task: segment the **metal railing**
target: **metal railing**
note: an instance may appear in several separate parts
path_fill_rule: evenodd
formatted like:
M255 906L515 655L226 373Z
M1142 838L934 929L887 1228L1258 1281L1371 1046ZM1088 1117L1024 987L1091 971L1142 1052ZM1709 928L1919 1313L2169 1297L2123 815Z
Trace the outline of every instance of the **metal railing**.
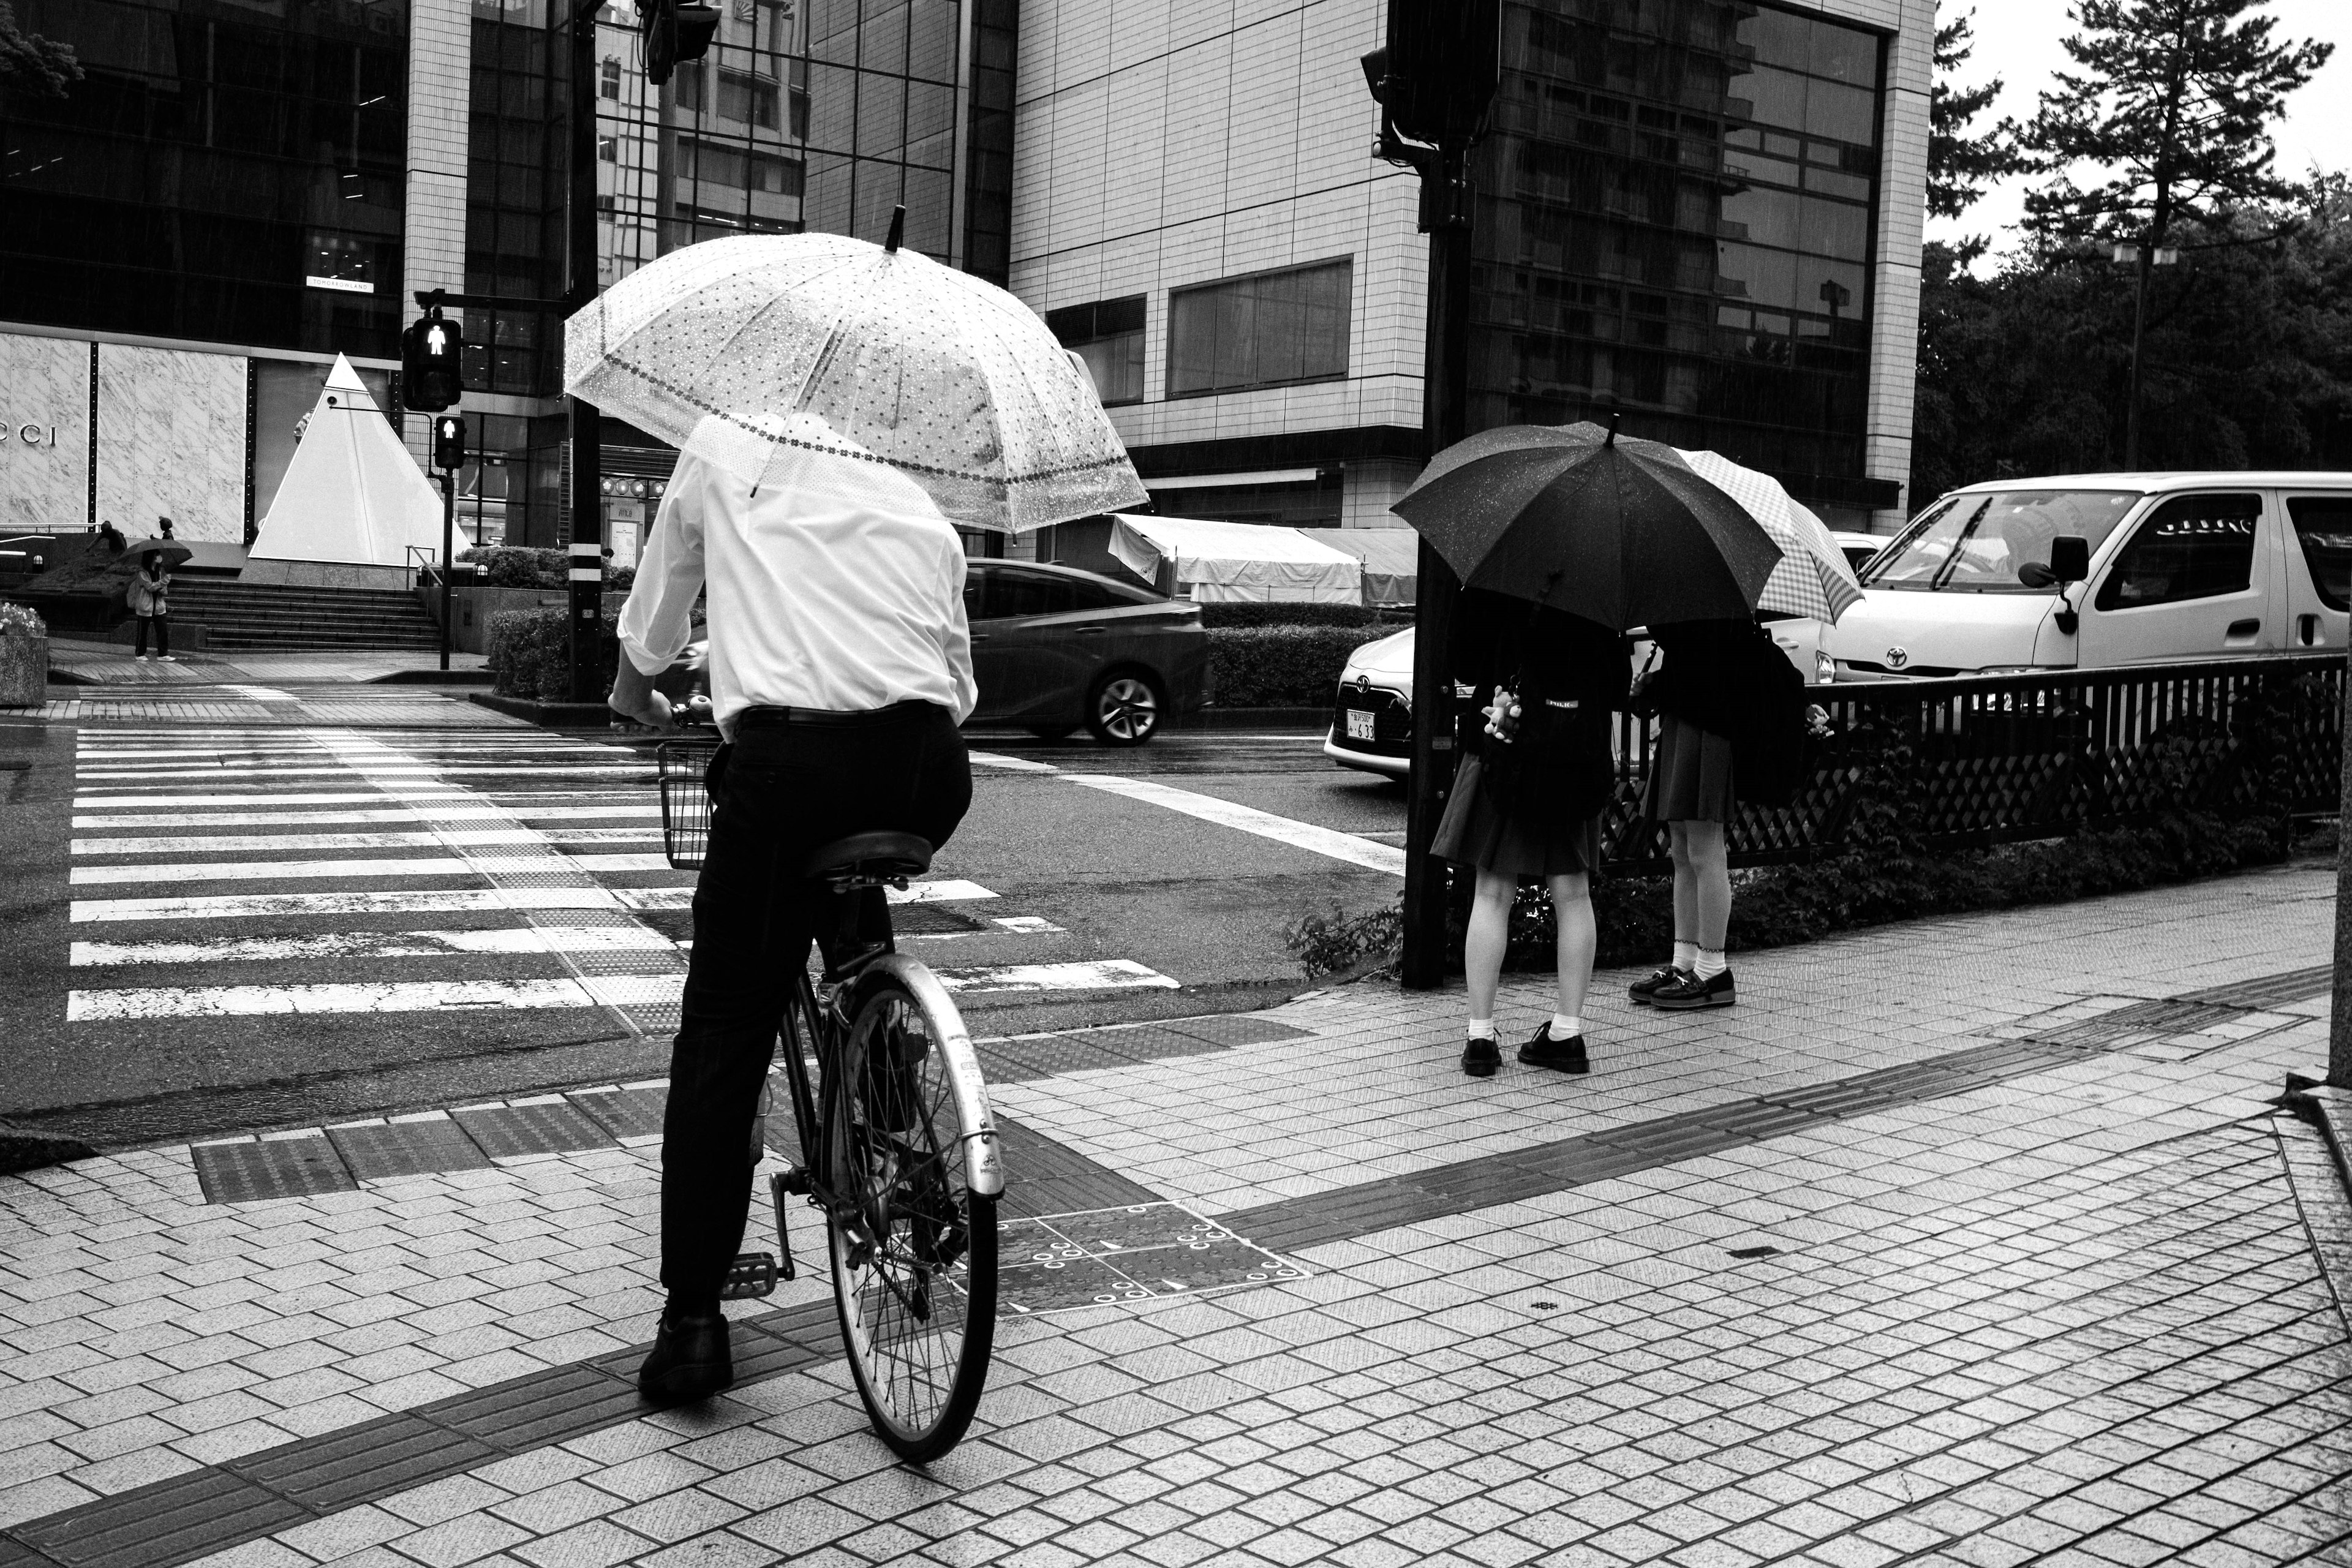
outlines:
M1897 813L1905 831L1927 846L1963 847L2053 837L2147 821L2171 811L2205 810L2312 817L2336 815L2339 804L2344 656L2314 654L2088 671L1811 687L1808 696L1830 713L1832 736L1809 746L1807 773L1788 806L1741 805L1728 833L1731 863L1756 866L1816 858L1846 848L1865 802ZM1666 832L1643 816L1642 799L1656 740L1656 721L1627 715L1620 718L1618 787L1603 818L1603 862L1615 870L1656 870L1666 861Z

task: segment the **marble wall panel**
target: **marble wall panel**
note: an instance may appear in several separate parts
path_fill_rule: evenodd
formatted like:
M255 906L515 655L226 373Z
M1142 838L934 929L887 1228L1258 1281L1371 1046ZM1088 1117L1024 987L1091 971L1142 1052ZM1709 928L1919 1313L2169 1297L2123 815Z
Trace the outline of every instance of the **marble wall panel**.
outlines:
M0 334L0 533L25 531L80 531L88 526L89 344L75 340ZM25 440L26 425L35 426L33 441Z
M244 542L247 434L247 360L239 356L109 344L100 344L99 359L99 511L133 539L152 533L159 514L173 517L180 540L240 543Z

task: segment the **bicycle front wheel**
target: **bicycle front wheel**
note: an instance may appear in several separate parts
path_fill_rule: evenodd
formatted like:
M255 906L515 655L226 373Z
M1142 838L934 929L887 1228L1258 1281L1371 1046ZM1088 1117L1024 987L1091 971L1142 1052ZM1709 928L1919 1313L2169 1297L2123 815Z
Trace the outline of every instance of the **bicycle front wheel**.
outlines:
M835 1192L841 1197L829 1224L831 1263L842 1337L857 1388L877 1434L904 1459L920 1463L945 1454L962 1437L978 1406L992 1351L997 1297L997 1197L1003 1183L997 1142L977 1059L959 1015L936 978L920 963L894 953L878 959L857 979L845 1041L826 1089Z

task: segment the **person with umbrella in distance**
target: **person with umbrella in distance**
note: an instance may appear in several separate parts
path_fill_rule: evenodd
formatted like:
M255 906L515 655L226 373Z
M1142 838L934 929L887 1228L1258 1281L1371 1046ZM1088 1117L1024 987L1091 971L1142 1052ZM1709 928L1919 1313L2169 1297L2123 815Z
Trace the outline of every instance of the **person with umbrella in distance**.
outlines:
M1010 531L1140 505L1146 494L1097 400L1039 318L1001 289L900 248L897 218L886 247L824 234L722 238L678 250L635 272L566 322L566 390L677 444L682 449L618 624L623 656L608 704L630 719L668 729L676 715L653 682L687 644L696 596L706 592L713 711L723 740L709 774L714 804L708 854L693 899L694 939L673 1051L662 1145L661 1276L667 1300L637 1384L657 1402L698 1399L730 1384L733 1371L720 1291L745 1228L751 1180L750 1131L794 977L804 967L823 895L800 872L819 847L855 833L899 830L944 844L971 802L970 763L957 726L975 705L959 525Z
M1494 701L1477 759L1464 765L1432 848L1480 868L1465 956L1472 1028L1462 1064L1475 1077L1495 1070L1489 1016L1517 867L1551 877L1560 930L1559 1011L1518 1054L1523 1062L1579 1072L1589 1065L1577 1016L1592 959L1586 875L1601 859L1601 813L1614 792L1605 709L1623 701L1627 667L1619 635L1633 626L1691 619L1747 618L1782 551L1755 518L1668 447L1618 437L1613 415L1610 426L1507 426L1481 433L1440 452L1393 510L1425 537L1465 584L1461 640L1475 650L1482 623L1501 622L1486 595L1527 602L1517 642L1492 668L1518 664Z
M157 658L163 662L177 662L169 650L168 595L171 578L166 563L168 553L176 550L178 559L184 559L188 553L184 546L155 545L140 549L135 555L138 563L125 594L131 613L137 618L133 659L143 662L147 658L147 646L151 626L155 639Z
M1539 878L1548 886L1557 921L1557 1002L1554 1014L1517 1053L1521 1063L1577 1074L1590 1070L1580 1014L1597 949L1589 878L1601 863L1601 814L1615 784L1608 724L1627 694L1628 670L1622 637L1601 625L1522 600L1477 590L1465 595L1454 650L1455 680L1485 699L1482 710L1463 726L1464 759L1432 852L1473 870L1476 880L1464 956L1470 1010L1461 1068L1471 1077L1493 1077L1501 1062L1493 1012L1520 879Z

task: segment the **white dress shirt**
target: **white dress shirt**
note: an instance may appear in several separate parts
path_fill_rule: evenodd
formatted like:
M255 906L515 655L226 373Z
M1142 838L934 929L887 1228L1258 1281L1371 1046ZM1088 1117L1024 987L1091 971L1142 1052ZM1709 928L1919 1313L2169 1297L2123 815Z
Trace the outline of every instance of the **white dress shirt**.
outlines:
M620 645L638 672L655 676L673 662L690 639L690 609L707 583L709 679L715 716L723 733L732 736L734 717L751 705L863 711L913 699L946 707L961 723L977 702L963 592L966 561L960 536L917 484L882 464L787 448L784 461L758 486L698 458L680 456L618 622Z

